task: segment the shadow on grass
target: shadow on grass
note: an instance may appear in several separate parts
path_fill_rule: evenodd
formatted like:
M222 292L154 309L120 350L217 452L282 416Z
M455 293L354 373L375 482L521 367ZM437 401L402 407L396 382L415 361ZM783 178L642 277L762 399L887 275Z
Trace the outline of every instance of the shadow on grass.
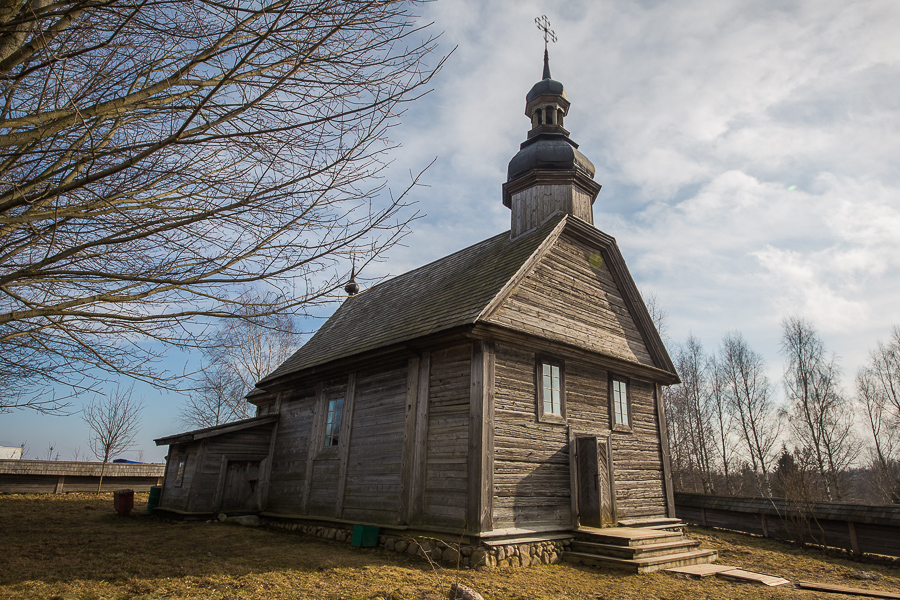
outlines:
M137 495L132 517L120 517L113 511L111 494L68 496L0 496L0 545L7 550L0 576L0 584L7 585L28 581L121 580L227 576L232 577L281 571L316 573L334 569L400 566L418 571L428 570L428 564L411 556L388 554L380 550L351 548L348 544L323 540L277 530L244 527L216 522L170 522L144 515L147 495Z

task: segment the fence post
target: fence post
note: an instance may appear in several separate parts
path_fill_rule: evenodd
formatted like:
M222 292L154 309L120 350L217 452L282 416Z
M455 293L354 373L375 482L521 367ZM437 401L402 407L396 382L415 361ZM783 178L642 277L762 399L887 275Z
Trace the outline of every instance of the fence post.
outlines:
M858 541L855 529L855 524L851 521L847 521L852 553L855 555L859 555L860 553Z

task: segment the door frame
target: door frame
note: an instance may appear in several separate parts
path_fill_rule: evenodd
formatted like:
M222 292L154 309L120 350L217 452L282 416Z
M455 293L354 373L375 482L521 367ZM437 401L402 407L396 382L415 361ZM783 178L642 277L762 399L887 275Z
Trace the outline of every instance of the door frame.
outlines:
M601 518L602 522L602 513L603 491L608 494L610 505L609 523L603 522L603 527L617 526L618 520L613 458L610 431L593 431L575 430L570 427L568 432L569 442L570 470L570 492L572 500L572 519L573 529L581 526L580 518L581 512L579 493L579 484L580 478L577 449L577 439L588 437L596 438L598 448L604 448L606 456L606 485L600 487Z

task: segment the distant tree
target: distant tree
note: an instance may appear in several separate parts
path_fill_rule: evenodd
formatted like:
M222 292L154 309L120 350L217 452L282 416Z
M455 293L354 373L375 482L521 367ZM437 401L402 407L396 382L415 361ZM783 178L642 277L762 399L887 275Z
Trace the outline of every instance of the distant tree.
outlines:
M870 453L869 470L872 476L871 484L882 502L900 502L900 327L894 326L888 343L878 342L876 349L870 352L868 365L859 369L855 378L857 398L863 408L872 444Z
M680 478L683 482L689 479L698 478L703 493L713 493L713 481L712 446L714 442L710 407L710 384L708 370L708 360L698 339L690 335L683 345L678 346L674 360L675 366L681 380L681 384L670 388L668 408L671 408L673 438L670 443L676 464L681 471ZM688 491L683 485L681 489Z
M112 394L98 397L87 405L82 412L82 418L90 428L89 446L95 457L102 462L98 491L101 491L106 466L113 455L126 451L135 445L135 437L139 431L141 414L143 407L141 401L133 399L133 386L125 389L118 386Z
M641 293L644 302L652 321L664 343L668 343L669 339L668 332L668 314L666 310L662 305L657 295L651 291Z
M772 396L772 387L765 373L765 365L761 355L752 350L739 332L726 334L723 340L719 355L719 363L728 393L729 405L734 415L739 433L751 467L756 477L758 490L761 495L770 495L771 491L768 476L777 452L776 445L781 435L781 425Z
M395 146L386 136L409 102L420 96L441 61L425 63L436 44L413 14L418 1L346 0L168 0L90 0L67 2L11 0L0 6L0 339L0 409L28 408L46 412L64 412L69 401L46 391L66 388L86 392L100 388L103 378L130 377L169 387L171 375L155 368L161 345L189 349L215 346L211 321L306 309L324 301L347 280L352 254L358 270L402 238L411 219L403 194L382 194L386 152ZM255 304L246 295L258 287L277 292L278 303Z
M826 500L842 499L841 478L850 464L859 455L860 446L854 434L854 422L853 407L840 388L841 370L834 356L827 356L824 344L811 322L793 315L782 322L781 350L786 360L784 382L788 406L785 412L795 445L813 457Z
M257 382L270 373L289 357L298 347L301 334L295 318L286 314L274 314L261 317L249 316L245 319L227 322L217 335L220 344L206 353L207 362L181 413L181 421L189 427L208 427L254 416L254 406L246 401L245 397L254 387Z
M709 358L708 368L709 378L709 408L712 436L712 447L716 465L721 468L724 481L724 489L729 495L734 493L732 478L736 449L736 444L734 432L735 417L729 399L728 378L717 357L714 355Z

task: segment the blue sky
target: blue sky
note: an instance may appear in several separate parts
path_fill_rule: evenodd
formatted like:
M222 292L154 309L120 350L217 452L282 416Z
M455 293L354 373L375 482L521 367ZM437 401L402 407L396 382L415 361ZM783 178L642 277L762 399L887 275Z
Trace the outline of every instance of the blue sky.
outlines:
M668 313L669 337L677 343L693 332L712 351L726 332L740 330L768 362L770 379L779 387L782 365L777 346L781 319L793 313L811 319L844 366L848 393L852 377L878 339L885 339L892 325L900 324L900 44L900 3L890 0L628 2L624 1L545 3L518 1L439 0L421 8L423 22L434 21L443 53L458 47L433 83L433 92L410 107L392 137L403 146L394 152L388 182L395 191L435 157L439 158L412 196L423 216L401 246L366 274L373 277L402 273L509 228L509 213L500 200L507 165L530 126L524 114L524 95L540 77L543 43L533 18L546 13L560 41L550 46L552 75L564 84L572 104L565 126L597 169L596 179L603 187L594 207L595 226L616 238L639 288L654 293ZM53 442L64 459L87 447L85 426L77 417L54 418L21 413L0 416L0 445L27 442L32 456L43 455ZM146 459L162 460L164 450L153 447L152 438L177 432L178 397L140 388L147 406L140 441Z

